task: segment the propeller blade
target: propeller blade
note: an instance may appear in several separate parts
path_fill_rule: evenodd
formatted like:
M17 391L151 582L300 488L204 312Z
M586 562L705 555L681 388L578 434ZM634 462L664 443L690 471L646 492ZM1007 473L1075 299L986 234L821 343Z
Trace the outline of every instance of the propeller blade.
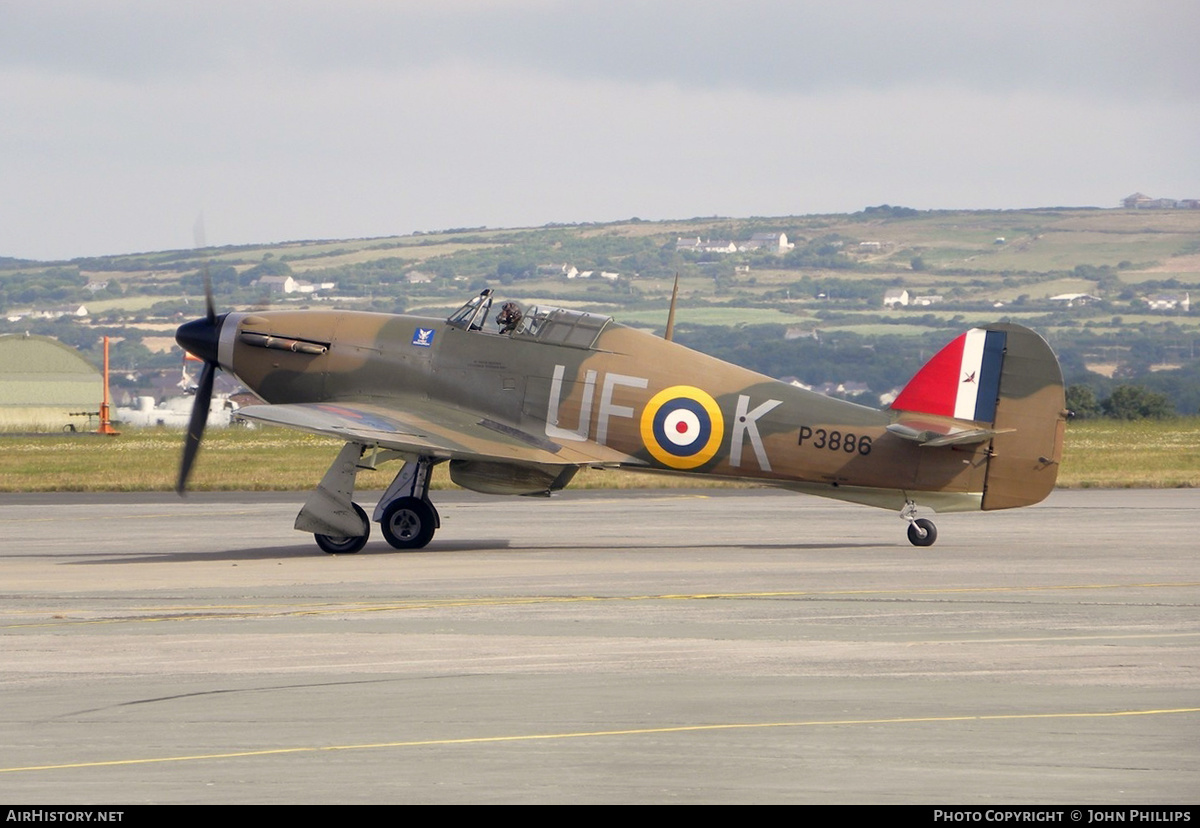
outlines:
M206 257L204 267L204 279L206 310L206 319L210 325L215 324L216 320L215 304L213 297L212 283L209 268L209 264Z
M208 255L205 251L203 261L206 314L204 319L198 319L180 326L176 333L176 340L185 351L204 360L204 365L198 385L189 422L175 491L181 496L185 494L188 479L200 446L207 421L214 386L216 370L220 367L218 359L221 327L226 316L218 317L215 310ZM194 228L194 236L197 249L203 251L207 245L203 213L198 216Z
M195 247L203 253L205 298L206 302L206 318L210 325L216 321L215 305L213 296L208 253L204 250L207 246L205 226L203 212L201 212L197 218L193 228Z
M177 493L182 496L186 491L187 481L201 442L209 411L217 365L206 360L200 379L189 423L176 489Z

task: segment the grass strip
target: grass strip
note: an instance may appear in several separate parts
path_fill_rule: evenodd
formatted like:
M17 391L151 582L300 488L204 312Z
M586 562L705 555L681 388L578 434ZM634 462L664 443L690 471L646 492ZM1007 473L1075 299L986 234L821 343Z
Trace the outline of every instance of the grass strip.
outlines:
M114 438L82 433L39 436L0 433L0 492L49 492L172 491L183 441L182 432L157 429L129 429ZM1065 454L1058 482L1059 488L1179 488L1200 486L1200 417L1128 422L1105 420L1071 422L1067 428ZM337 440L275 428L247 429L209 429L189 484L195 491L299 491L314 488L341 447ZM570 488L683 488L741 486L709 478L583 469ZM386 488L399 466L391 463L360 473L356 487L366 490ZM452 488L445 465L436 467L433 489Z

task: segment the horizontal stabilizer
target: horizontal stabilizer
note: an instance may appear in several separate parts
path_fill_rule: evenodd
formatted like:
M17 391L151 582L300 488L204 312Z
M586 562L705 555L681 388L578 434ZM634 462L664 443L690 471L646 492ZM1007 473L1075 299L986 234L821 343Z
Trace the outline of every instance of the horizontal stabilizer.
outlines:
M974 423L965 421L956 421L938 422L909 419L904 419L887 426L887 431L898 437L931 447L958 445L973 445L989 441L998 434L1011 432L1016 429L995 430L977 427Z

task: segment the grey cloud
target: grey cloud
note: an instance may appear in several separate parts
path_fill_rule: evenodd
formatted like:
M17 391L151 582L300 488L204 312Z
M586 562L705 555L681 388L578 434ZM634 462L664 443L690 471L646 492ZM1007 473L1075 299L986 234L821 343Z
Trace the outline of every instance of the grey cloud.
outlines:
M1194 97L1200 90L1200 61L1194 47L1200 24L1194 3L1178 0L1058 2L1022 0L994 4L944 0L809 2L758 0L616 4L608 1L388 3L348 0L337 3L210 2L202 5L134 2L100 4L54 1L9 4L0 33L0 64L37 66L127 79L204 71L235 66L249 72L276 64L306 74L365 67L386 70L465 60L506 65L559 76L695 86L726 86L804 93L851 87L888 88L939 83L990 91L1045 89L1074 96Z

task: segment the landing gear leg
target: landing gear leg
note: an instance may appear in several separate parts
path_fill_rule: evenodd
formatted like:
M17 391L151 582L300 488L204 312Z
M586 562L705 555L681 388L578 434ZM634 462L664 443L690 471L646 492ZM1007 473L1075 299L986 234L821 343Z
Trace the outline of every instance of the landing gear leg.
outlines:
M423 457L414 462L406 462L377 505L373 517L380 522L382 533L390 545L397 549L406 550L423 548L429 543L440 524L440 518L436 509L428 497L431 469L434 464L431 458Z
M330 554L347 554L359 552L365 545L369 537L370 525L364 510L352 501L359 460L365 448L361 443L346 443L296 518L295 527L298 531L312 532L319 548Z
M899 516L908 521L907 537L914 546L928 547L933 545L937 537L937 530L935 524L928 519L916 517L916 505L914 501L908 500Z

